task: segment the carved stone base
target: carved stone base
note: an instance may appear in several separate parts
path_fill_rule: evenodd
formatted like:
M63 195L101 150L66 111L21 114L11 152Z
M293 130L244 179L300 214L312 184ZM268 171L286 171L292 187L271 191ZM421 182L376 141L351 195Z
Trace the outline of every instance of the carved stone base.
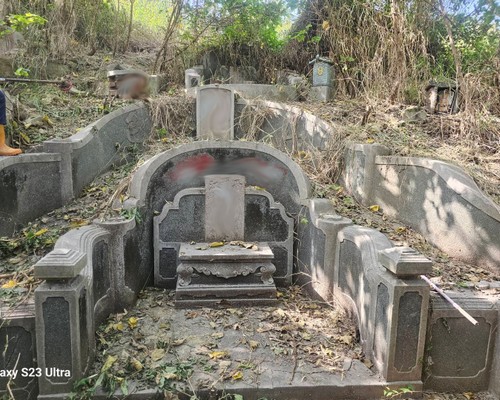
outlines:
M267 243L259 243L252 248L228 245L212 248L207 244L199 244L192 245L182 244L179 253L179 258L181 262L177 268L176 307L190 307L227 304L236 305L268 305L276 303L276 287L273 279L273 275L276 269L272 261L274 256Z

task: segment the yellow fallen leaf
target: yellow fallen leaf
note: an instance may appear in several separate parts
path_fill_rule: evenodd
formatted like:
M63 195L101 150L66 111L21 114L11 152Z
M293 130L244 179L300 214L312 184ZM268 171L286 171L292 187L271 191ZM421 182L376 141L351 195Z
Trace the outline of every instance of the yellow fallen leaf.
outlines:
M138 319L135 317L130 317L128 320L128 324L131 329L132 329L136 328L138 323Z
M224 242L213 242L209 244L209 247L213 248L218 247L220 247L224 245Z
M378 205L372 205L368 208L373 212L378 212L380 208L380 206Z
M241 371L237 371L232 374L232 379L235 380L239 380L243 378L243 372Z
M224 337L224 333L222 332L218 332L214 333L210 336L216 339L222 339L220 338Z
M124 327L123 323L122 322L118 322L118 323L112 325L112 328L115 330L119 331L123 331Z
M226 351L214 351L208 354L211 359L220 359L224 358L228 356L228 352Z
M47 124L52 127L54 125L53 123L47 115L45 115L42 119L42 121L46 123Z
M21 137L25 143L26 144L32 143L31 142L31 141L28 135L21 131L19 133Z
M76 219L70 223L70 228L75 229L73 228L77 228L88 225L89 223L88 221L80 219Z
M329 21L326 20L322 22L322 27L324 31L325 29L325 31L329 29L330 27Z
M138 360L134 358L130 361L130 365L137 371L141 371L143 368L143 364Z
M372 138L368 138L366 141L366 143L371 144L375 142L376 141Z
M101 372L104 372L110 369L111 367L117 359L117 358L110 355L109 354L105 362L101 369Z
M406 229L407 228L402 226L397 228L396 227L396 232L399 234L404 232Z
M150 356L153 361L157 361L161 359L162 359L165 354L165 350L163 349L158 349L158 348L152 351Z
M47 228L43 228L41 229L36 232L35 232L34 236L38 236L37 237L42 235L48 231L48 229Z
M13 288L17 286L17 282L14 280L9 280L8 282L2 285L2 288L7 289Z

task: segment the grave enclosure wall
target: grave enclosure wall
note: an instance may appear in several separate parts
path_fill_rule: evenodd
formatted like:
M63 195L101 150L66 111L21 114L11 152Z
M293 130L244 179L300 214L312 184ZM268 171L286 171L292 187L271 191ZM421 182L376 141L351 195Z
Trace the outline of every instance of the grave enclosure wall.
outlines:
M353 225L352 221L337 215L328 199L313 199L306 175L286 155L261 143L225 141L198 141L155 156L140 167L132 179L125 207L137 210L142 220L112 220L71 231L59 239L54 250L35 267L37 276L46 280L36 291L37 347L39 365L67 365L78 378L85 373L94 353L94 328L111 313L130 306L143 286L154 282L166 287L174 287L175 277L171 269L163 276L158 261L161 251L154 239L155 216L160 215L165 206L181 209L179 199L193 195L203 187L205 175L237 174L245 177L249 190L247 195L262 197L280 204L295 220L293 254L286 253L286 265L293 256L296 261L293 272L298 274L297 282L306 286L315 296L325 300L340 299L358 322L364 351L387 382L412 382L417 390L422 388L422 361L425 357L426 329L437 333L442 319L458 317L445 309L429 314L429 288L414 275L429 272L429 262L421 259L411 275L400 270L416 265L406 261L409 254L418 257L414 252L398 253L388 239L377 231ZM377 203L389 211L407 208L411 200L424 201L412 195L423 181L415 175L420 161L390 158L388 149L375 145L352 146L347 154L344 183L357 200L366 205ZM266 102L272 113L263 126L263 136L272 135L271 139L289 149L311 146L324 150L332 129L323 121L296 108ZM475 356L476 369L471 369L465 378L448 373L436 374L461 362L459 358L450 360L439 354L434 355L441 369L432 375L427 387L453 383L460 389L485 389L490 381L492 390L500 390L492 380L499 375L499 345L493 360L493 353L498 311L487 305L475 314L484 318L483 335L488 337L487 351ZM433 165L428 191L444 190L449 203L468 201L461 209L476 212L471 204L482 213L478 218L485 230L495 209L457 168L440 170ZM50 382L43 380L39 381L40 399L53 399L70 390L71 381ZM71 351L66 354L54 354L55 343L65 343ZM176 264L178 247L171 245L168 257ZM61 152L60 163L72 164L66 153ZM115 125L115 131L135 124L126 122ZM484 365L493 367L492 377L482 370ZM290 284L288 269L280 283ZM81 140L94 140L90 129ZM454 209L447 209L446 202L441 207L453 216ZM245 104L240 103L236 105L236 115ZM460 192L457 181L468 188ZM489 246L481 251L486 254L495 247ZM456 325L466 331L461 318ZM136 121L136 130L147 129ZM242 137L242 132L236 129L235 137ZM24 339L27 347L34 338ZM89 165L87 171L98 171ZM54 142L46 146L60 146ZM450 179L442 179L449 172Z
M54 139L43 142L43 153L28 153L13 157L0 157L0 236L11 236L29 222L48 212L67 204L98 176L115 166L125 163L149 136L152 125L148 110L143 104L132 104L109 114L84 128L76 134L66 139Z

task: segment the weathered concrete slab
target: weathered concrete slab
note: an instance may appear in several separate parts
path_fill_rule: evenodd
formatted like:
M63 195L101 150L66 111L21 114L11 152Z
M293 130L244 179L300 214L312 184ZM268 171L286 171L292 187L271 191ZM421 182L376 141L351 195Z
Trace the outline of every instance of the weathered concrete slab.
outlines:
M0 157L0 236L11 236L16 229L20 229L23 225L52 210L61 207L63 203L60 172L61 156L57 154L22 154L15 157Z
M494 303L499 300L479 296L470 291L460 293L447 291L447 294L451 297L464 309L480 323L474 326L454 308L437 294L432 295L432 309L429 322L426 347L425 364L425 387L437 391L445 391L462 392L487 390L491 375L491 386L494 387L498 383L493 380L496 372L492 372L492 364L498 327L498 309Z
M187 261L205 261L209 260L214 261L226 261L245 260L249 261L256 260L272 260L274 256L269 246L265 244L255 244L256 249L242 247L236 244L234 245L228 244L211 248L209 243L197 243L195 244L183 244L180 248L179 259Z
M162 365L193 364L193 373L189 379L189 388L186 382L175 381L178 388L189 393L193 390L200 399L218 398L214 394L241 394L246 399L256 400L261 398L289 400L312 399L330 400L334 398L359 399L382 398L385 387L398 388L412 384L416 392L411 394L412 398L420 397L421 383L405 381L387 383L355 357L361 349L355 341L354 329L338 332L345 319L323 303L311 302L310 298L301 303L291 300L281 301L277 307L254 307L243 309L204 309L186 311L173 308L172 297L168 297L168 292L148 289L130 315L141 314L141 322L133 333L127 330L123 333L125 345L111 346L106 353L118 357L124 351L136 353L128 339L133 334L141 335L152 348L158 343L181 343L172 350L164 352L161 360L155 361L146 356L144 363L145 369L152 370ZM139 398L154 398L157 388L145 386L144 382L138 382L129 386L131 394ZM314 352L317 343L332 351L331 353ZM354 339L349 345L337 338L338 334ZM212 352L223 354L222 358L216 359L209 358ZM231 379L231 375L241 370L241 379ZM300 325L301 318L306 318L308 322L304 327ZM196 365L184 360L199 360ZM299 339L303 335L311 340ZM207 381L211 385L207 390ZM288 298L286 291L283 297Z
M2 350L0 353L0 369L2 372L16 370L17 374L16 377L0 377L0 395L10 399L10 394L7 389L8 384L16 400L35 400L38 393L38 386L37 379L33 376L22 376L21 371L25 368L27 369L36 367L35 315L35 308L32 298L28 301L10 308L5 306L0 306L0 347Z
M204 86L197 88L196 105L197 135L197 139L211 139L230 140L234 139L234 92L230 89L217 86Z
M335 255L337 236L341 229L352 224L351 220L337 215L331 201L326 199L312 199L299 215L297 224L298 240L297 259L298 273L296 278L299 285L305 286L313 297L319 297L325 301L333 301Z

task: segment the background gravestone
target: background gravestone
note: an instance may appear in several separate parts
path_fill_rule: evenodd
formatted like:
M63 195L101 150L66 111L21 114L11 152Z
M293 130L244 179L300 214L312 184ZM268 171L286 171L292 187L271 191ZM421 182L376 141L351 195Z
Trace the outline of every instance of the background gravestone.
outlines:
M197 90L197 98L196 102L197 112L197 139L209 139L234 140L234 94L232 90L218 87L204 87Z

